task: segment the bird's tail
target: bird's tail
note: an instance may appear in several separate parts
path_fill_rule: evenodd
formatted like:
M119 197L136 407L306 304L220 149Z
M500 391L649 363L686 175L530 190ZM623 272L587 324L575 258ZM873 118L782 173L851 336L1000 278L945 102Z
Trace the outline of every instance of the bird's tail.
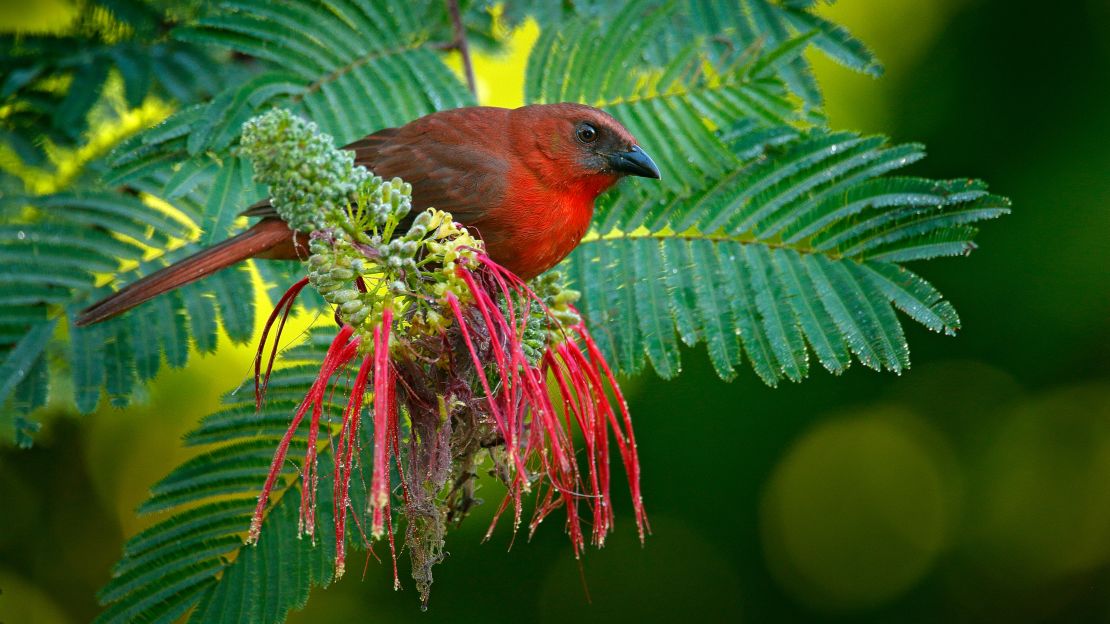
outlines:
M245 232L144 277L83 310L75 321L75 326L84 326L103 321L123 313L152 298L198 280L249 258L261 255L274 248L290 241L292 233L283 221L276 219L264 219Z

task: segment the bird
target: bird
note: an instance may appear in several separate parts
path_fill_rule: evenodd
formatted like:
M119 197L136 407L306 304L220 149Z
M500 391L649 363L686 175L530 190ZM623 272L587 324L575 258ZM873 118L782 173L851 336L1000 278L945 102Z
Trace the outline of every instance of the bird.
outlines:
M431 207L451 213L454 219L481 238L491 259L527 281L555 266L579 244L589 227L597 197L627 175L660 179L659 167L618 120L598 108L576 103L533 104L513 109L484 106L465 107L434 112L398 127L379 130L344 147L354 153L354 162L386 179L398 177L412 185L413 214ZM261 219L241 233L142 278L81 311L74 322L78 327L113 318L152 298L252 258L265 259L306 258L305 236L296 236L266 199L249 207L241 214Z

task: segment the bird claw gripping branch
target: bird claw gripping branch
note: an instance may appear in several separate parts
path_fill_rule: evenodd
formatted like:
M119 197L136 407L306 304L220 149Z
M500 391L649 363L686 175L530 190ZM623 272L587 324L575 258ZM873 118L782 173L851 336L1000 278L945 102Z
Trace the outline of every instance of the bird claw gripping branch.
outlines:
M256 399L261 406L283 326L299 292L310 283L333 308L340 327L324 358L317 378L296 411L275 455L249 529L248 542L257 541L291 443L307 417L307 450L300 469L300 531L314 538L316 530L317 453L331 445L334 458L336 575L345 572L347 515L368 515L372 538L388 537L398 585L392 513L395 501L400 502L416 585L426 605L434 565L442 558L446 525L461 520L473 505L478 468L487 459L508 490L489 529L511 507L515 527L521 526L524 493L536 492L529 534L556 508L566 508L566 529L578 557L587 539L601 547L614 521L610 495L610 444L614 441L629 482L635 518L641 540L648 529L640 494L637 453L628 410L611 371L574 308L577 293L562 286L558 273L548 273L527 284L485 255L483 244L443 211L428 209L411 218L411 185L396 178L388 182L353 164L351 153L335 149L332 138L285 110L272 110L245 123L240 148L253 162L257 181L268 184L275 210L308 240L307 277L292 286L278 302L265 327L255 361ZM365 411L373 432L369 509L353 509L349 494L352 472L360 465L360 429ZM356 368L339 424L332 424L328 388ZM265 368L262 363L269 332L277 327Z

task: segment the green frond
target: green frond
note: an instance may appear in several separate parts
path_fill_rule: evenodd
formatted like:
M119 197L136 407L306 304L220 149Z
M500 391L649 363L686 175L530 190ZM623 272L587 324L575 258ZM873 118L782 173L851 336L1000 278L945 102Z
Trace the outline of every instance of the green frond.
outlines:
M135 362L129 325L117 319L104 323L102 333L103 341L100 356L104 358L106 370L106 382L105 389L112 405L118 407L126 406L135 382Z
M790 32L786 24L780 7L769 0L747 0L744 4L747 14L758 33L773 47L790 38ZM806 62L798 57L783 64L779 74L782 79L789 87L791 91L799 96L808 104L816 106L822 103L821 92Z
M269 462L280 440L280 436L270 437L257 437L221 447L193 459L180 466L151 489L151 497L139 507L140 514L162 511L182 505L223 495L234 495L256 491L265 480L269 469ZM290 446L295 454L303 453L306 445L300 441ZM287 469L285 477L293 476L294 472Z
M644 342L646 353L655 368L663 378L673 378L681 370L678 355L678 342L675 325L670 319L670 298L665 281L658 278L663 273L662 258L654 251L652 241L644 239L627 246L623 265L635 267L636 282L644 285L644 289L634 300L640 332Z
M20 391L11 406L20 414L43 403L48 376L37 374L46 367L43 353L61 314L77 310L71 303L95 292L96 274L117 271L120 261L141 261L145 245L164 245L188 232L188 224L154 211L136 198L117 198L104 194L59 194L30 200L35 219L22 223L8 223L2 227L7 236L0 237L0 258L5 259L0 272L0 299L4 303L0 317L0 353L26 356L17 362L24 369L9 377L14 385L5 388L0 403L6 402L16 390ZM92 331L69 327L68 360L74 383L74 394L78 408L89 412L97 405L103 384L117 403L126 402L136 377L146 380L156 375L164 352L171 363L183 364L187 340L175 325L182 323L169 314L164 321L137 324L131 329L113 323ZM164 309L168 302L160 302L157 307Z
M197 228L190 218L206 213L195 191L183 191L178 198L180 214L164 212L135 197L107 192L76 194L64 193L26 199L34 220L0 225L0 259L6 260L0 270L0 299L4 304L0 319L0 351L8 349L34 326L63 314L70 317L107 289L95 287L98 273L118 273L122 262L138 263L136 267L119 278L124 281L146 274L196 249L190 244L153 260L143 260L147 247L166 248L189 236ZM228 271L190 287L190 298L174 292L136 309L131 319L112 321L96 327L77 328L67 323L69 343L65 348L78 409L86 412L95 409L104 388L114 404L126 404L136 381L152 380L164 363L178 368L187 362L191 336L201 350L214 350L218 318L222 320L230 336L240 342L250 338L254 326L253 298L241 297L252 289L249 272ZM22 405L34 407L42 402L31 400L45 392L46 377L36 375L27 379L41 386L27 387ZM255 185L240 173L234 180L236 193L253 192ZM137 187L146 188L149 180L137 180ZM161 179L173 176L168 171Z
M757 130L750 126L722 135L741 153L734 156L743 164L687 192L623 187L606 200L596 216L594 233L570 256L568 272L585 295L582 310L607 351L627 373L641 369L646 355L660 375L670 376L679 368L676 335L688 345L703 341L719 376L729 380L745 358L770 386L783 379L798 381L807 376L809 351L829 372L841 373L850 363L849 353L869 368L899 372L910 366L908 350L895 307L935 332L954 333L960 324L955 310L931 285L898 263L970 252L975 223L1007 214L1009 203L975 180L937 181L884 175L922 157L920 145L889 146L883 138L823 131ZM645 316L663 301L670 302L665 324ZM623 328L617 319L636 318L641 327Z
M577 101L605 108L625 125L643 144L652 146L652 155L666 174L661 182L674 191L685 187L694 179L719 176L740 163L712 129L733 123L735 119L752 118L771 125L799 121L782 85L774 78L778 63L797 57L804 49L804 41L791 41L761 56L739 53L732 58L713 60L708 41L700 36L687 44L680 53L659 66L646 65L634 53L669 35L680 4L641 0L606 22L584 19L571 20L561 27L544 30L530 58L525 83L525 99L530 102ZM596 59L603 49L621 51L600 64Z
M231 395L225 409L203 420L187 437L188 444L206 447L204 452L188 460L156 484L140 511L169 513L165 519L129 540L108 584L101 591L98 598L107 605L97 622L163 621L190 613L189 621L225 620L232 612L243 622L281 622L291 609L303 607L311 587L331 584L334 575L335 541L326 537L326 529L333 524L332 471L326 468L331 459L330 437L322 435L316 521L318 537L298 539L299 490L298 465L289 463L275 492L277 500L266 515L259 544L248 547L242 542L278 440L285 431L295 400L272 399L257 413L252 401ZM315 364L276 370L270 387L285 386L303 395L313 379L302 373L318 366L328 340L314 335L299 346L293 359L311 359ZM351 491L351 505L357 510L367 506L366 489L356 482ZM303 435L295 437L290 458L299 458L307 446ZM373 442L364 430L363 448L370 450ZM350 546L363 547L354 530Z
M104 180L112 188L27 199L39 216L32 222L9 227L23 236L0 244L0 258L8 259L0 271L0 299L9 304L39 307L61 303L88 303L107 291L94 288L96 273L116 273L121 261L139 261L139 267L117 278L121 284L207 245L223 240L234 228L239 212L263 195L248 164L233 153L242 123L260 110L277 105L291 107L316 120L324 130L346 141L433 111L474 103L470 95L428 42L443 35L443 7L423 9L438 19L413 18L411 7L358 0L311 3L242 0L213 6L199 21L179 27L156 53L135 45L107 54L119 64L128 99L137 98L148 72L155 71L168 81L196 83L181 72L194 69L209 73L211 62L189 51L211 45L257 58L267 66L260 72L232 82L207 102L185 107L160 124L121 143ZM220 322L234 341L249 340L254 324L253 285L244 271L226 271L167 299L148 303L132 314L144 321L113 330L71 329L71 354L83 363L73 371L79 409L95 409L103 380L113 401L122 404L136 382L151 379L164 362L175 367L186 363L190 337L200 352L214 351ZM60 112L67 118L86 113L109 69L101 62L83 66ZM117 192L123 186L169 202L178 212L162 212L132 194ZM32 71L10 76L4 88L13 93L36 79ZM194 238L199 228L201 239L144 262L148 247L166 251ZM12 341L21 337L23 329L12 325ZM102 366L93 361L110 356L119 358ZM40 257L33 267L20 258Z
M0 353L0 400L0 404L6 403L26 379L35 383L29 391L38 395L39 376L36 368L55 328L56 321L43 321L32 324L18 341ZM3 431L4 438L23 443L17 431ZM31 405L25 405L22 412L26 413L40 401L30 401Z
M843 66L874 76L882 74L882 66L867 47L843 28L814 14L812 6L787 1L765 0L643 0L631 4L574 1L556 8L549 2L505 2L504 13L511 24L530 14L547 26L536 44L541 56L533 55L529 67L542 83L569 77L590 76L576 87L546 90L548 97L557 94L570 96L546 101L576 100L591 103L599 87L620 85L622 81L597 80L600 75L622 77L624 82L638 78L626 71L625 56L636 53L657 67L672 66L662 74L668 76L681 67L705 61L724 69L760 49L763 56L770 50L799 48L775 61L770 73L810 108L820 107L822 96L802 51L811 44ZM558 71L576 63L572 58L545 52L554 49L571 50L575 59L597 59L590 50L622 50L621 54L576 75ZM755 99L731 98L733 104L747 106L746 113L761 116L771 111L762 111L757 93ZM628 39L658 20L665 20L666 28L651 37ZM615 47L610 39L620 41Z
M216 444L230 438L279 437L286 432L290 417L300 403L296 400L276 400L270 396L260 410L252 404L246 403L226 408L205 418L198 427L187 434L184 441L190 445ZM275 372L280 374L282 369Z
M191 224L151 208L137 198L108 192L79 194L62 193L36 198L29 201L45 214L49 214L52 222L71 223L127 237L145 244L164 248L175 239L186 238L190 235L192 228Z
M242 172L243 164L238 157L230 157L221 162L210 189L201 228L204 233L202 244L209 246L226 239L235 220L245 204L243 200L244 192L244 176Z
M96 0L80 4L74 24L61 33L45 35L10 34L0 37L0 62L5 78L0 85L0 103L7 112L0 121L1 141L14 150L26 165L53 167L42 140L43 135L54 145L67 148L77 147L85 141L90 117L102 112L97 105L104 100L105 88L116 73L123 85L121 102L131 107L139 106L150 94L189 103L211 92L215 85L210 70L212 58L206 50L193 44L170 40L165 34L161 12L141 3L126 3L110 0ZM96 21L99 14L101 21L113 19L118 27L112 37L81 25ZM125 3L139 10L119 10ZM69 84L66 89L56 89L58 83Z
M472 104L472 98L426 42L439 33L439 22L403 19L413 8L358 0L312 4L245 0L222 3L196 23L175 30L176 40L220 47L264 61L270 68L250 79L221 92L201 109L185 109L132 145L115 160L119 181L126 179L142 163L155 161L162 154L179 154L182 146L191 157L207 150L223 153L237 137L243 121L270 105L291 108L314 120L343 144L383 127L395 126L432 111Z
M101 327L77 328L71 324L68 354L74 391L75 402L78 410L84 413L91 413L98 404L106 373L106 365L101 351L106 340Z
M31 412L46 404L48 377L49 372L45 357L39 357L31 366L21 380L15 386L8 403L11 409L0 412L0 441L22 448L30 448L41 425L30 417Z
M220 320L229 337L235 342L244 343L250 340L254 328L255 310L254 297L244 298L244 293L254 293L248 268L244 265L226 270L210 277L206 281L213 293L220 313Z
M842 65L856 71L876 77L881 76L884 69L871 50L864 44L853 36L843 27L828 21L803 8L794 8L781 5L780 10L784 19L796 32L803 33L814 32L813 44L824 52L829 58Z

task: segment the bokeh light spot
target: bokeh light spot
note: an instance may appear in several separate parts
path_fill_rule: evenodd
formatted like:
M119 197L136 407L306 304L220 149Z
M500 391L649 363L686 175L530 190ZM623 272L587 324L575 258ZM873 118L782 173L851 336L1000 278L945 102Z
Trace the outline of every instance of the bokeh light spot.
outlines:
M60 607L48 593L17 575L0 568L0 622L8 623L65 624L70 622Z
M976 521L971 531L971 546L989 575L1012 586L1043 582L1065 575L1086 572L1110 560L1110 388L1103 383L1057 391L1041 399L1020 405L986 453L981 477L985 486L972 516Z
M770 568L785 589L812 607L828 612L877 606L895 598L919 581L927 573L945 545L958 492L952 456L943 440L920 421L895 408L879 408L864 414L830 419L801 438L777 466L765 492L761 510L762 537Z

